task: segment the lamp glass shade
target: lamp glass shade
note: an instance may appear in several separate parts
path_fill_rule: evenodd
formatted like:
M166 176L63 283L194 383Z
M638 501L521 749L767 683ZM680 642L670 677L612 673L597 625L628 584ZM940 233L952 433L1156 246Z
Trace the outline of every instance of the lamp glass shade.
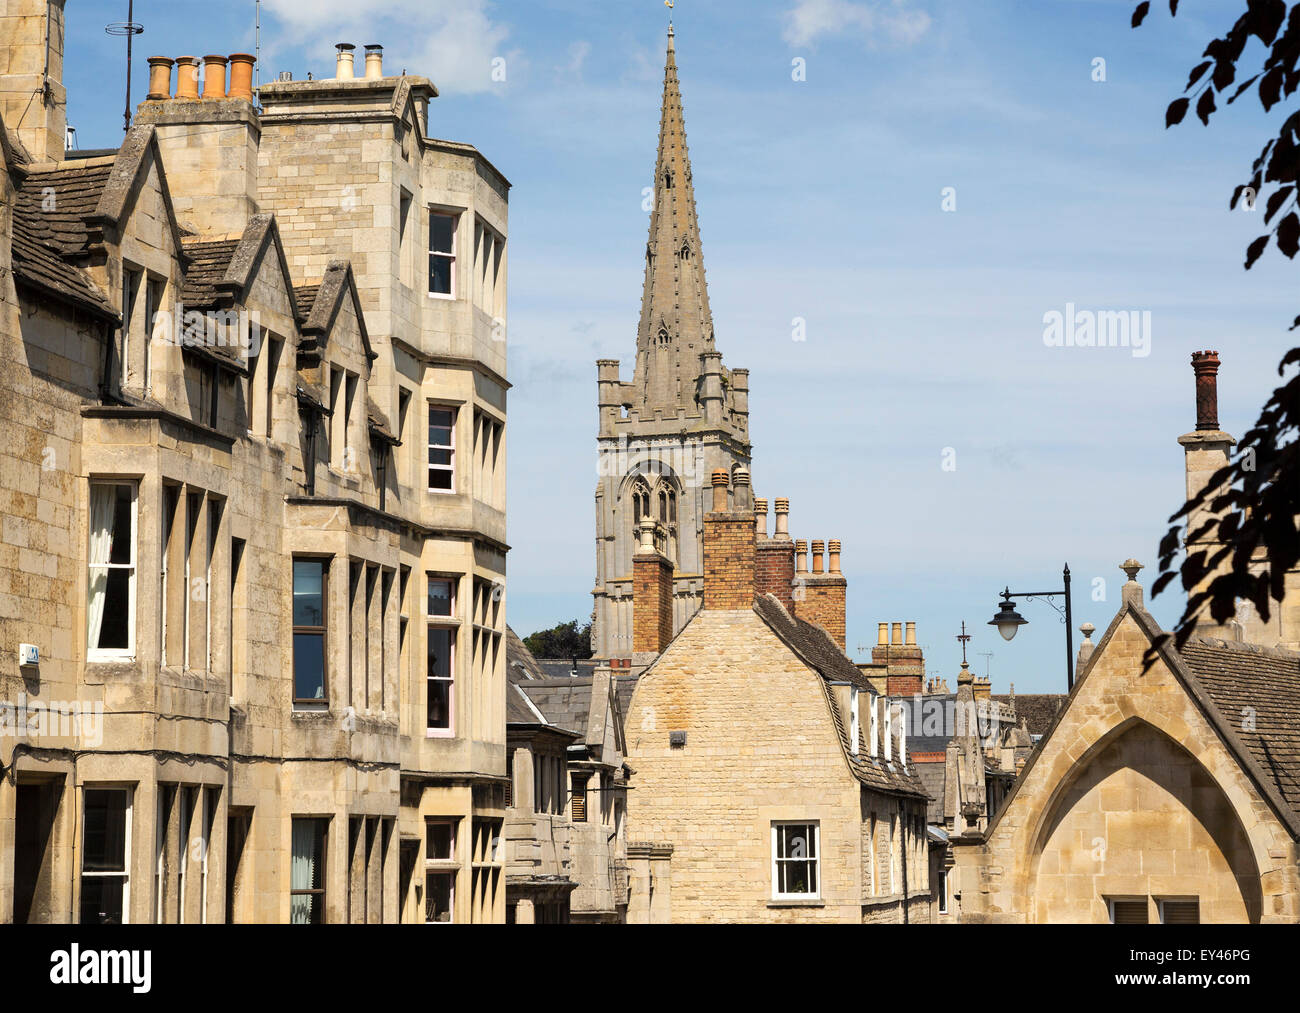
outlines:
M1019 627L1027 622L1015 609L1015 603L1009 599L999 603L999 611L988 624L996 626L1004 640L1010 641L1014 638Z

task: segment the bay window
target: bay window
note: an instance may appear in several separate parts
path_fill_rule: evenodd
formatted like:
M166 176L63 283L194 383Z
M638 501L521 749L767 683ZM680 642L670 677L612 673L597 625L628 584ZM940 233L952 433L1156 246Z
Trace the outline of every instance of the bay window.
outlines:
M134 655L135 645L137 509L138 488L135 484L96 483L90 486L90 533L87 613L88 660L128 658Z

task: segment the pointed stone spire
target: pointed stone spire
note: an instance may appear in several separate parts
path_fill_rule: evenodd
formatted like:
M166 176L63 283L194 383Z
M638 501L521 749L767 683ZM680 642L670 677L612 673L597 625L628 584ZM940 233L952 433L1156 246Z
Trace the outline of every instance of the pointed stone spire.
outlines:
M696 386L702 371L700 354L714 351L713 325L706 284L691 168L676 64L674 31L670 26L652 209L634 385L643 410L661 409L667 414L675 414L679 406L692 410L696 402Z

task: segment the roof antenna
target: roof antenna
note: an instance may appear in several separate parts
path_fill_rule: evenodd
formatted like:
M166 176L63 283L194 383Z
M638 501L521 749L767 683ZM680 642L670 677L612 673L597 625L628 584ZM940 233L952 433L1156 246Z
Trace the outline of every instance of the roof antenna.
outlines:
M260 16L261 8L261 0L256 0L255 9L255 88L260 94L260 42L261 20Z
M113 36L125 36L127 40L127 56L126 101L124 119L124 132L129 130L131 123L131 79L133 67L133 40L135 36L144 33L144 26L135 22L133 16L134 0L128 0L128 19L124 22L110 23L105 29L106 33Z

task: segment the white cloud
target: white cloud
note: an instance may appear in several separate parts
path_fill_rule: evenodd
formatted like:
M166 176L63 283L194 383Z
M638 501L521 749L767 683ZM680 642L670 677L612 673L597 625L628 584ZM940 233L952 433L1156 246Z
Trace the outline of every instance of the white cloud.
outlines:
M267 46L271 53L291 47L319 54L320 63L311 68L319 77L333 76L332 44L341 42L385 44L385 73L396 74L404 70L431 78L442 92L483 92L502 89L502 82L493 79L494 59L506 59L507 80L518 68L512 65L522 60L505 48L510 28L493 18L488 0L264 0L273 32ZM358 54L358 75L363 66ZM274 34L276 23L284 31Z
M885 43L904 46L917 42L933 24L930 15L911 6L910 0L865 0L856 3L849 0L798 0L786 16L785 40L795 46L808 46L826 35L857 35L870 45Z

